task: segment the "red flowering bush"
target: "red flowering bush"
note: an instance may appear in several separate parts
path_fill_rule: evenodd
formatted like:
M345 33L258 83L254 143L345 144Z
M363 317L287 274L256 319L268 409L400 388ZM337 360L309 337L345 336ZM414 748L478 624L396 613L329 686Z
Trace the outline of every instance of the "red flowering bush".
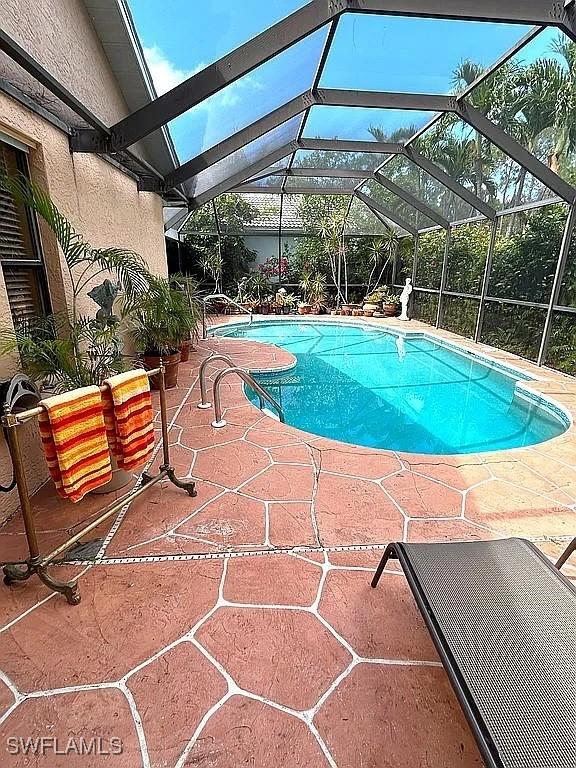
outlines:
M278 277L285 278L288 272L288 260L285 256L279 259L275 257L269 257L263 264L259 265L259 271L267 278Z

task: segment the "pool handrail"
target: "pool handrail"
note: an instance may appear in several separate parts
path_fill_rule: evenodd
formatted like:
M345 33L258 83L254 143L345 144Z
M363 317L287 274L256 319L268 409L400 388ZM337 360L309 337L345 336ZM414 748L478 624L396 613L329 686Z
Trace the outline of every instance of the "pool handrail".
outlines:
M206 307L207 303L213 300L222 300L235 307L241 312L249 315L248 325L251 325L253 318L253 311L247 309L233 299L223 293L215 293L203 297L202 302L202 339L206 339Z
M220 382L227 376L231 374L236 374L255 391L259 399L259 406L262 411L265 400L277 411L280 422L284 423L284 415L282 407L276 401L245 369L238 367L231 367L219 371L215 378L213 386L213 398L215 413L215 418L212 422L212 427L219 428L226 426L226 420L222 418L222 409L220 393Z
M200 409L207 409L211 407L211 403L207 401L206 394L206 368L209 364L218 361L226 362L228 368L234 368L235 364L229 356L222 354L214 354L204 360L200 367L199 376L201 399L197 406Z

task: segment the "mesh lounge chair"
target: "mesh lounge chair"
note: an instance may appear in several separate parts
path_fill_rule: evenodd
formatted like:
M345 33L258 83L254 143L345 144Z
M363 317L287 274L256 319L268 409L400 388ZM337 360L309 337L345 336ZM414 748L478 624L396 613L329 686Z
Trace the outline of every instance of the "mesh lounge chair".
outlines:
M520 538L495 541L428 544L391 543L386 549L372 581L375 588L389 558L398 558L488 768L576 768L576 588L533 544ZM558 562L561 566L576 547L576 539Z

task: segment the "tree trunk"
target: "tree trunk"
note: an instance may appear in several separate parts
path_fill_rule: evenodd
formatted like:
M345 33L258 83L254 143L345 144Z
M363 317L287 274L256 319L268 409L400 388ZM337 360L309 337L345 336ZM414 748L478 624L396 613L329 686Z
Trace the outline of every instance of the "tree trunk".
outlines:
M481 198L483 171L482 148L482 138L480 134L476 132L476 155L475 159L476 187L476 195Z
M548 160L548 164L551 170L556 174L560 175L560 171L559 156L556 151L549 155Z

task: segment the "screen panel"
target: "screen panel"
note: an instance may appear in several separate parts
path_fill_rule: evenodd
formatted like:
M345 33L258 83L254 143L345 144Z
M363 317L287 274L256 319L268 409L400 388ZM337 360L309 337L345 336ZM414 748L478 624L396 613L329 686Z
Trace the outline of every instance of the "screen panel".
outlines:
M346 235L384 235L392 231L399 233L405 233L399 227L383 217L379 216L360 200L354 196L346 221L344 231Z
M432 228L436 226L434 222L412 206L391 192L381 184L375 180L369 180L361 187L361 191L373 199L387 207L390 211L400 217L404 222L418 230Z
M501 210L556 198L555 194L512 159L499 150L493 143L478 134L473 127L449 114L445 114L438 120L413 143L414 148L438 165L453 178L497 210Z
M297 176L287 176L285 183L285 191L293 189L303 188L307 189L330 190L334 189L352 192L359 183L359 179L355 178L329 177L311 176L307 177Z
M477 216L479 212L431 175L422 169L405 156L398 155L394 157L380 169L380 173L406 190L414 196L439 213L450 222L461 221Z
M200 5L189 0L170 0L169 4L147 0L129 0L128 4L143 46L148 65L154 78L155 70L167 79L167 68L171 78L170 88L224 56L306 4L309 0L283 0L264 3L260 0L244 0L240 3L227 0L211 0ZM195 40L191 46L191 29Z
M197 174L189 183L189 188L192 195L197 196L218 185L235 175L243 172L270 154L280 149L283 145L288 144L296 138L299 127L299 117L294 117L214 164ZM287 149L286 156L291 155L291 150Z
M514 353L532 360L537 360L547 311L542 309L489 301L485 303L484 317L481 332L481 342Z
M499 220L488 290L488 296L542 303L547 303L550 298L554 276L560 252L562 237L567 215L567 207L560 204L534 209L528 212L506 215Z
M322 28L230 84L171 121L168 125L180 158L183 162L212 147L299 95L311 87L326 38L326 29Z
M303 138L312 138L373 141L388 141L397 142L409 138L432 118L435 113L427 111L385 109L347 106L315 105L311 108L304 128Z
M369 176L389 155L381 153L341 151L337 150L304 150L300 149L295 154L292 166L296 168L341 168L359 170L365 170Z
M449 94L454 91L455 75L464 60L471 60L483 67L490 66L530 30L530 26L465 21L379 15L346 14L340 19L320 82L320 87L410 93Z
M560 30L551 27L542 30L539 35L526 45L502 67L489 76L485 83L471 90L467 99L504 130L511 133L531 153L570 183L574 183L576 176L576 157L573 130L574 116L572 103L568 94L573 93L576 85L575 44ZM467 84L462 77L459 83L460 89Z

